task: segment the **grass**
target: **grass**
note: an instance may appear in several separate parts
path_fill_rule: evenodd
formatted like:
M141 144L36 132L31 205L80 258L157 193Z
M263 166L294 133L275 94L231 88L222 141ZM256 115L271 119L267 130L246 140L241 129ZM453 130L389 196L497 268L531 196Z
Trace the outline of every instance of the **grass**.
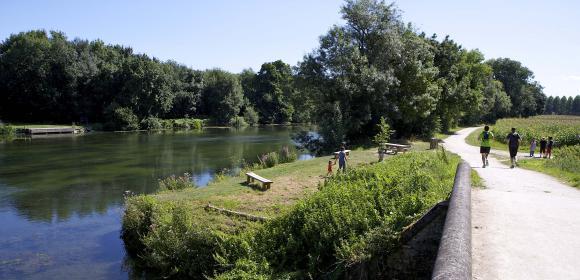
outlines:
M227 176L216 182L210 183L207 187L196 189L191 188L178 192L161 192L155 196L161 201L187 202L202 208L209 203L232 210L270 217L280 213L282 209L292 204L297 200L317 190L317 185L325 179L327 163L331 156L325 156L308 160L276 165L275 167L258 170L254 172L274 182L269 191L263 191L257 187L245 185L246 175L241 171L239 176ZM352 168L359 165L377 161L378 157L374 148L365 150L355 150L350 153L347 168ZM338 165L334 166L335 174ZM237 207L228 207L233 205Z
M560 179L566 183L576 188L580 188L580 172L570 172L557 167L550 166L550 161L554 159L552 159L528 158L521 158L518 161L519 167L543 173Z
M447 132L446 133L438 132L434 134L434 138L440 139L443 140L449 137L450 136L455 135L457 131L461 130L462 129L466 127L456 127L451 129Z
M471 172L471 184L472 188L477 188L481 189L485 188L485 185L482 179L475 170L472 169Z
M225 176L204 188L173 191L163 191L154 195L142 195L129 198L123 221L123 236L128 252L134 256L138 255L143 265L161 272L164 277L176 276L197 279L211 271L225 271L238 260L247 260L249 265L260 265L252 262L259 259L247 255L258 250L264 250L261 255L266 253L276 255L277 249L292 250L292 244L286 245L285 226L295 225L289 220L297 218L291 211L308 211L314 206L316 215L300 216L309 219L310 226L326 227L339 235L344 231L360 231L360 226L333 228L333 224L322 220L317 222L317 217L338 215L332 221L367 224L368 220L351 217L349 213L368 214L390 213L383 210L377 212L367 211L373 201L358 196L363 194L373 196L374 189L367 189L365 182L371 183L389 196L410 193L407 198L387 199L379 207L385 207L386 203L394 205L386 207L392 211L403 211L386 220L379 219L372 223L372 227L384 223L395 223L397 230L388 232L389 238L396 235L400 227L417 218L422 210L432 206L432 201L443 199L448 195L449 180L453 178L455 167L458 157L449 155L449 159L443 155L428 152L389 156L383 163L371 164L379 160L375 149L359 149L351 151L347 168L351 170L348 174L325 178L329 156L277 165L271 168L256 170L258 174L275 182L267 192L245 184L246 179L243 171L237 176ZM231 210L268 218L272 220L264 224L204 210L207 204ZM340 256L358 256L353 250L373 240L373 235L364 240L355 238L357 234L347 236L353 243L341 249ZM414 143L412 150L426 151L429 143ZM334 247L323 246L317 249L329 253L334 252ZM340 201L345 200L334 206L327 206L321 201ZM277 235L266 229L267 224L280 231ZM378 237L377 242L390 242L394 240ZM331 238L323 241L338 244L339 240ZM323 214L332 209L325 207L332 207L334 214ZM258 246L272 246L269 250ZM271 236L279 241L268 240ZM334 258L325 253L325 258ZM357 199L366 201L362 205ZM349 211L335 211L344 208ZM314 257L313 264L318 261Z

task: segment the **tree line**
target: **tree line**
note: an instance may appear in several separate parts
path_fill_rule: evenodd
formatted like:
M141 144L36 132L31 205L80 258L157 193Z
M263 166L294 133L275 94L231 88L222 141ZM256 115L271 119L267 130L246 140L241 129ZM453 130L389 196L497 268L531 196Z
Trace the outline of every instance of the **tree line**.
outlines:
M518 116L525 117L543 113L548 101L532 71L517 61L506 58L486 60L480 51L466 49L447 36L441 39L436 35L428 36L409 23L403 22L397 7L375 0L348 0L341 9L345 24L332 26L320 39L320 45L293 67L279 60L262 64L258 72L248 69L237 74L217 69L195 70L173 61L163 61L133 52L132 48L116 45L108 45L101 41L69 40L62 32L37 30L12 35L0 44L0 119L5 121L106 123L110 129L119 128L118 123L130 119L133 123L156 118L208 118L218 124L317 123L326 146L335 146L338 142L363 140L375 134L376 126L383 117L399 136L428 136L437 131L444 132L457 125L494 121L499 118Z
M548 114L565 115L580 115L580 95L576 95L573 99L572 95L567 97L565 96L560 97L558 96L555 97L551 96L547 97L544 113Z

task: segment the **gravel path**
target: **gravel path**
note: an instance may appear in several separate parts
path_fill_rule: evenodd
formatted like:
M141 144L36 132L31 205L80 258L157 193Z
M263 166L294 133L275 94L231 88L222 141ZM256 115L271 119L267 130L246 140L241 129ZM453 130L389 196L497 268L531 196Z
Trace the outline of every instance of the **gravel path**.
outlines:
M465 143L465 137L476 128L467 128L446 139L444 144L448 150L458 154L476 170L485 183L486 189L474 189L472 193L472 219L473 279L580 279L580 190L568 186L547 175L519 168L511 169L490 156L489 160L490 166L483 169L478 147L471 146Z

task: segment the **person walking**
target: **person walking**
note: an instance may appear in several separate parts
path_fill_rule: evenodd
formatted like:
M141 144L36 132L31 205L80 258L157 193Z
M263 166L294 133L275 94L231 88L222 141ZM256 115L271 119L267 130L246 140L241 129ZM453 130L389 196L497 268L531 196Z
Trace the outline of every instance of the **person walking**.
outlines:
M544 158L552 159L551 158L551 156L554 143L553 138L554 137L550 137L552 136L548 137L548 141L546 151Z
M532 138L530 146L530 157L534 157L535 150L537 145L537 142L535 138Z
M488 157L491 148L491 144L490 140L494 137L493 133L489 131L489 126L485 125L484 129L480 135L478 136L478 140L482 141L481 142L480 147L480 152L482 159L484 169L487 166L489 166Z
M546 137L542 137L540 141L540 157L541 159L544 155L545 157L547 142L545 138Z
M339 153L338 154L336 159L335 160L335 165L337 160L338 160L339 166L338 170L339 172L342 168L342 172L346 172L346 165L348 158L348 157L346 154L344 146L342 146Z
M514 168L517 164L517 153L521 142L521 138L519 134L516 132L516 128L511 128L511 133L508 134L506 138L508 142L508 147L510 155L511 164L510 168Z

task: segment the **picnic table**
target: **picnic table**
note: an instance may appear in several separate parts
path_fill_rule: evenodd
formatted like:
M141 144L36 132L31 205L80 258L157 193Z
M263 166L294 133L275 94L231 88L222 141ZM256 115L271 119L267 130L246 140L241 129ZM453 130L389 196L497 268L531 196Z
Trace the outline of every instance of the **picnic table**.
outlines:
M381 146L384 146L386 150L386 153L395 155L396 154L399 152L407 152L411 147L411 145L398 144L392 143L381 143Z

